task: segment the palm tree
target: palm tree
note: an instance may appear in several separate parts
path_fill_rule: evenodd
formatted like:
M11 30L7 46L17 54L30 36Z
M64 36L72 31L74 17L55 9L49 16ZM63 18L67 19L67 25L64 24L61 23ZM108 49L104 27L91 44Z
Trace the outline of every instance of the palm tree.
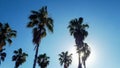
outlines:
M2 60L3 61L4 61L6 56L6 53L2 51L6 50L5 49L1 49L3 50L0 50L0 65Z
M59 57L59 59L61 66L64 64L64 68L68 68L69 66L72 62L72 54L69 54L68 56L68 51L64 52L61 52L61 54L59 54L60 59Z
M83 61L84 68L86 68L86 61L90 54L91 53L90 48L87 43L84 43L84 45L82 49L83 54L82 59L82 63Z
M47 33L46 34L46 29L47 27L49 31L52 32L53 32L53 19L49 17L48 18L47 6L44 6L46 7L42 7L39 11L32 11L32 13L29 17L30 21L27 26L28 27L33 28L33 43L36 45L35 48L36 49L34 61L33 68L35 68L36 64L37 56L38 56L39 44L41 41L41 39L45 37Z
M50 56L49 58L44 52L44 54L40 54L37 59L37 61L38 65L42 68L47 68L47 64L48 66L50 61L49 60Z
M15 61L15 67L13 68L17 68L21 65L26 61L26 56L27 58L28 54L24 52L23 53L21 48L19 49L14 51L14 55L12 57L12 61Z
M5 47L7 41L10 45L12 42L11 38L14 37L16 37L16 31L11 29L8 23L2 24L1 22L0 25L0 49L1 51L4 45Z
M69 22L69 26L68 26L70 34L73 36L74 36L76 45L77 47L78 58L79 60L78 68L82 68L81 59L80 58L81 54L81 50L83 46L83 42L86 37L87 37L88 33L86 30L87 27L89 27L88 24L83 24L83 18L81 17L78 19L76 18L72 20Z

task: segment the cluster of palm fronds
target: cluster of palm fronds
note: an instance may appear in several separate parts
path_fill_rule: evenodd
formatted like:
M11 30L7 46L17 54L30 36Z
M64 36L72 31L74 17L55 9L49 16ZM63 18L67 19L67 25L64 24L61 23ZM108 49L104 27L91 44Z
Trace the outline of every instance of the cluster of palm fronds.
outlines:
M49 63L49 58L51 57L48 57L45 53L38 56L39 45L42 39L42 38L46 37L47 33L47 31L53 32L53 27L54 27L53 23L53 19L52 18L48 16L47 6L42 7L39 11L31 11L32 13L29 17L30 20L28 24L27 25L28 28L33 28L32 33L33 31L33 37L32 41L35 45L35 55L34 59L33 68L37 67L36 66L36 63L38 63L38 65L42 68L46 68ZM89 27L88 24L83 24L83 19L81 16L80 18L76 18L70 21L69 26L68 24L68 28L69 30L71 35L74 37L77 49L76 48L79 57L78 61L79 60L78 68L82 68L82 64L83 64L85 68L86 68L85 62L88 57L90 54L90 48L87 43L84 42L84 39L88 36L88 32L86 30L87 27ZM16 36L16 31L11 29L8 23L4 24L0 23L0 64L2 60L3 62L6 56L6 53L2 51L4 51L4 49L3 49L6 44L6 42L10 43L11 45L12 41L11 38ZM26 61L26 57L29 55L27 53L23 52L21 48L19 49L14 51L14 54L12 58L12 61L15 61L15 68L17 68ZM68 51L64 52L63 52L60 54L59 55L60 64L63 65L64 63L64 68L68 68L69 66L72 62L72 54L68 54ZM84 55L81 55L82 54Z

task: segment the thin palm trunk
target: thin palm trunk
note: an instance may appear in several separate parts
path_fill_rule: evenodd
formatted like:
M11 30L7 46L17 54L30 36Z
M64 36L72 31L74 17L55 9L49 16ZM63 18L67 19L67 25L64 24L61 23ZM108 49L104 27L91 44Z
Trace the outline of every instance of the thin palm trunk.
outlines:
M83 65L84 63L84 68L86 68L86 62L84 60Z
M67 66L68 65L64 64L64 68L67 68Z
M79 60L78 68L82 68L80 56L80 53L78 53L78 60L79 58L78 62Z
M38 53L39 48L39 44L37 44L35 55L34 60L33 68L36 68L36 64Z

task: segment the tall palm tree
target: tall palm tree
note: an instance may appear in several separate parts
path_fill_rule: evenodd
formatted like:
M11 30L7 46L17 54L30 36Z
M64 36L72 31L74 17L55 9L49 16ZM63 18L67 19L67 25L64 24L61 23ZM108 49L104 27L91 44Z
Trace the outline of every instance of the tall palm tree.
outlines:
M0 50L0 65L2 60L3 61L4 61L6 56L6 53L2 51L6 50L5 49L1 49L3 50Z
M61 54L59 54L60 59L59 57L59 59L61 66L64 64L64 68L68 68L69 66L72 62L72 54L68 54L68 51L64 52L61 52Z
M37 61L38 65L42 68L47 68L47 66L48 66L50 61L49 60L50 56L49 58L44 52L44 54L40 54L37 59Z
M90 54L91 53L90 48L87 43L84 43L84 45L82 49L83 54L82 59L82 63L83 61L84 68L86 68L86 61Z
M32 13L29 17L30 21L27 26L28 27L33 28L33 42L36 46L35 47L36 50L35 55L33 66L33 68L35 68L36 64L37 56L38 56L39 44L41 41L41 39L45 37L47 33L46 34L46 29L47 27L49 31L52 32L53 32L53 19L49 17L48 18L47 6L44 7L43 7L38 11L32 11Z
M14 37L16 37L16 31L11 29L8 23L2 24L1 22L0 25L0 50L2 50L2 49L6 44L7 41L10 45L12 42L11 38Z
M26 57L29 55L27 53L23 52L21 48L19 49L14 51L14 55L12 57L12 61L15 61L15 67L13 68L17 68L21 65L26 61Z
M83 42L86 37L87 37L88 33L86 30L87 26L88 27L90 26L87 24L83 24L83 18L81 17L77 19L77 18L74 19L69 22L69 24L68 28L71 35L74 36L76 45L77 47L78 58L79 60L78 68L82 68L81 59L80 58L81 54L81 50L83 46Z

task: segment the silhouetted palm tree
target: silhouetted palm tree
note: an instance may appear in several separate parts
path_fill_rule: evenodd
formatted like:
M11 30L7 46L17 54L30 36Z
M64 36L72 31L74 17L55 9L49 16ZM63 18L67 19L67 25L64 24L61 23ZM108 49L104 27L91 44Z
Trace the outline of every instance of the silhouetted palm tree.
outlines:
M72 20L69 22L69 26L68 26L70 34L73 36L74 36L76 45L77 47L78 57L79 61L78 68L82 68L81 59L80 60L81 53L81 49L83 46L83 42L85 38L86 36L87 38L88 32L86 30L87 27L89 27L88 24L83 24L83 18L81 17L78 19L76 19L76 18Z
M34 28L33 29L33 43L36 44L35 49L36 49L34 61L33 68L35 68L36 64L37 57L39 48L39 43L40 43L42 38L46 36L47 32L46 34L46 26L50 32L53 32L53 19L49 17L48 18L47 6L44 6L46 7L42 7L39 11L32 11L32 13L29 17L30 21L27 26L28 27Z
M5 52L2 52L6 49L2 49L1 51L0 49L0 65L1 63L1 62L5 60L6 54Z
M68 56L68 51L64 52L63 51L60 55L59 53L60 58L59 59L61 66L64 64L64 68L68 68L69 66L72 62L72 54L69 54Z
M82 63L83 61L84 68L86 68L86 61L90 54L91 53L90 48L87 43L84 43L84 45L82 49L83 54L82 59Z
M15 61L15 67L13 68L17 68L21 65L26 61L26 56L27 58L28 54L24 52L23 53L21 48L19 49L14 51L14 55L12 57L12 61Z
M0 49L1 51L4 45L5 47L7 41L10 45L12 42L11 38L16 36L16 31L11 29L8 23L2 24L1 22L0 25Z
M42 68L47 68L47 66L48 66L50 61L49 60L50 56L49 58L44 52L44 54L40 54L37 59L37 61L38 65Z

